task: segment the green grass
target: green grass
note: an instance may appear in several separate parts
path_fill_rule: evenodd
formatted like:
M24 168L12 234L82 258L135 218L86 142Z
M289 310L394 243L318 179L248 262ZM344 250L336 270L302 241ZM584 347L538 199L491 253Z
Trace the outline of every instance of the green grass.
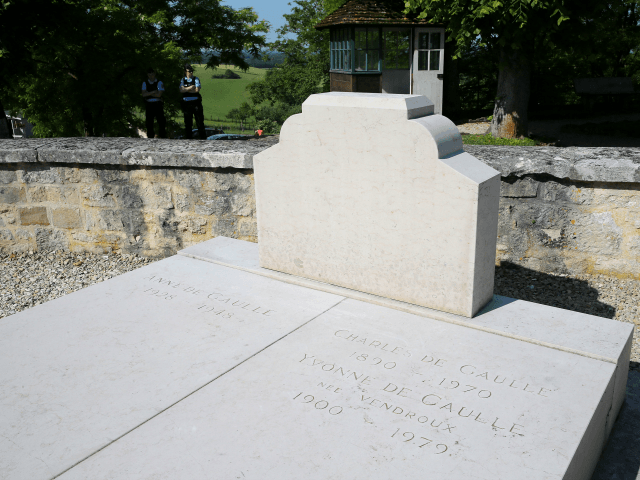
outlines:
M500 138L496 138L489 134L485 135L462 135L463 144L470 145L490 145L513 146L533 146L538 145L541 143L529 138L516 139Z
M234 66L221 65L216 69L205 69L204 65L194 65L194 75L199 78L202 86L201 93L203 100L203 106L206 126L221 123L214 120L217 119L225 119L228 112L234 108L238 108L244 102L249 102L249 94L246 88L249 84L261 79L265 75L267 70L250 67L246 73ZM232 70L240 75L241 79L211 79L212 75L224 73L227 68ZM183 124L183 119L181 114L175 119L178 123Z

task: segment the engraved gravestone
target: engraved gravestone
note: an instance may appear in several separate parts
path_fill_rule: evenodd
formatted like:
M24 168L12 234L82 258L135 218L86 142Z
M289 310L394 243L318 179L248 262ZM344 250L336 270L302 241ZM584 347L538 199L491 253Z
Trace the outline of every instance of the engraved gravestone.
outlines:
M445 117L433 114L433 105L425 96L333 92L309 97L302 106L302 114L290 117L283 126L279 144L255 156L260 263L263 267L410 303L470 317L477 313L493 296L495 252L500 181L499 173L463 151L461 137L456 126Z
M304 162L299 166L321 176L332 171L338 187L325 191L304 173L288 172L289 178L305 180L313 192L302 203L331 194L339 196L316 209L308 202L310 221L298 226L329 237L279 237L278 225L271 224L282 244L273 246L274 253L339 277L313 279L264 267L260 245L221 237L182 250L179 255L1 320L0 331L0 479L111 480L115 478L298 480L387 480L392 477L413 480L589 480L624 400L633 329L632 325L497 296L475 316L478 279L487 279L489 247L495 223L494 175L457 150L455 138L444 119L429 119L427 101L408 96L353 97L328 95L330 108L312 97L302 116L291 119L285 132L301 131L313 147L327 143L321 131L333 121L347 135L345 119L393 134L396 147L370 165L359 158L360 173L348 165L323 163L324 170ZM469 250L449 263L449 250L423 255L403 238L399 245L425 272L402 260L412 280L437 279L411 289L412 296L435 288L444 305L467 305L457 314L401 301L398 294L409 282L365 283L374 270L358 271L368 257L383 276L385 261L401 261L391 242L398 240L393 225L426 248L445 248L431 234L440 230L434 205L446 207L446 191L451 191L452 218L469 220L450 241ZM295 212L289 196L274 197L265 162L257 170L257 204L288 221L285 212ZM368 202L381 207L379 250L374 238L360 236L357 225L373 236L376 231L341 207L350 200L360 215ZM399 191L404 162L408 157L405 180L434 190L428 196L408 185L417 204L431 199L432 209L409 209L410 198ZM389 299L374 291L349 289L335 278L388 288ZM425 145L440 153L425 160L433 169L421 169L418 153ZM357 129L353 142L361 148L372 138L367 129ZM374 170L383 163L391 170L389 190ZM331 205L357 223L351 228L325 208ZM341 255L346 268L322 259L323 252ZM340 237L368 240L368 252ZM298 249L298 240L311 241L318 251ZM400 279L402 270L389 263L389 276ZM279 153L306 153L285 143ZM421 120L415 129L407 118L412 110ZM445 270L449 267L465 277L460 281ZM309 115L320 120L316 126L302 117ZM409 139L406 130L426 138ZM404 215L392 223L394 211ZM307 108L318 103L317 115ZM397 159L396 150L410 155ZM278 199L284 205L265 205Z

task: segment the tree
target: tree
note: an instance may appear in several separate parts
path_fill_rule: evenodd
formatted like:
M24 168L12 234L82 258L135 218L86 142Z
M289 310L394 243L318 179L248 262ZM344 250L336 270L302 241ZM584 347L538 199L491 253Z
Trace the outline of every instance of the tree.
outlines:
M324 3L326 14L327 15L331 14L347 2L347 0L324 0Z
M253 115L253 110L251 106L248 102L243 102L239 108L235 108L231 110L227 113L226 118L237 121L245 121Z
M481 45L491 43L498 47L500 63L497 92L492 125L493 136L512 137L527 135L527 111L529 98L531 58L536 35L544 36L547 32L569 18L565 0L455 0L451 1L439 0L408 0L407 4L410 10L419 11L422 18L428 17L435 22L446 23L451 40L455 41L458 54L478 37Z
M407 9L420 12L421 17L427 17L436 22L446 22L450 38L456 42L458 54L478 38L480 45L489 45L496 49L499 59L499 72L491 134L502 137L515 137L527 134L527 125L531 72L535 59L545 55L549 48L556 47L565 51L572 48L584 52L594 52L594 42L589 42L599 36L607 41L616 34L616 30L604 30L603 15L609 10L608 18L614 18L622 11L629 9L634 0L433 0L407 0Z
M132 128L142 123L134 112L143 105L140 92L146 69L152 65L166 85L165 100L169 114L176 110L178 102L177 87L172 89L182 74L182 63L199 59L203 48L210 48L219 53L209 56L207 67L214 67L222 63L232 63L242 68L248 68L243 51L258 55L266 42L260 33L268 31L267 23L259 21L252 9L235 10L220 4L220 0L68 0L5 0L0 6L3 27L0 31L0 96L11 109L20 110L35 124L34 132L40 136L110 135L129 136L135 134Z
M283 63L268 71L264 79L248 86L252 102L256 105L266 102L273 106L278 104L277 111L296 111L294 107L301 105L309 95L326 91L329 84L329 44L327 31L319 31L314 28L327 14L322 0L295 0L291 13L283 15L288 22L277 31L278 39L269 45L270 49L284 54ZM294 34L295 38L288 38L289 34ZM279 119L271 118L273 120L279 123Z

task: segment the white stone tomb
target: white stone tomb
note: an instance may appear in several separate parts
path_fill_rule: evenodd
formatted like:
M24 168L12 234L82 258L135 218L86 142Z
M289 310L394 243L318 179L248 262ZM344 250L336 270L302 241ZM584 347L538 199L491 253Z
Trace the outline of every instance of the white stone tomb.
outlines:
M454 291L450 306L467 300L469 309L457 314L336 282L264 267L259 245L221 237L185 249L176 256L0 320L0 480L168 479L336 480L404 478L408 480L589 480L624 400L633 329L631 325L495 295L473 318L475 291L468 276L461 280L431 268L441 291L466 284L465 292ZM451 200L461 210L450 214L474 220L454 229L470 251L456 258L456 268L479 277L493 276L484 262L489 256L490 235L477 225L495 225L497 214L492 183L494 177L464 154L433 160L434 170L461 187ZM313 240L319 252L349 253L348 247L328 225L340 225L359 238L326 208L316 221L325 225L301 224L330 234L329 238ZM379 97L395 125L425 100L400 97ZM322 257L312 250L302 264L349 278L365 260L354 245L352 269L321 269ZM384 195L407 216L409 200L402 195L398 177L388 193L382 183L381 198L366 200L384 206ZM382 214L385 241L398 240L390 227L395 209ZM432 148L449 143L437 141L437 118L429 133L420 125ZM337 175L340 185L358 188L355 176ZM385 242L380 250L388 260L402 257ZM265 176L258 183L259 208L274 192L262 196ZM298 248L285 237L274 252ZM448 261L447 256L427 257L424 266ZM397 225L410 236L409 221L399 216ZM408 182L420 168L415 161L407 170ZM378 174L361 163L369 180ZM384 274L384 262L376 257L377 272ZM338 106L336 126L347 114ZM429 223L425 233L436 231L438 223ZM416 282L426 275L413 268ZM372 283L393 291L394 284ZM387 117L374 111L381 126ZM478 194L485 183L491 195ZM420 231L422 216L412 219ZM277 206L264 207L277 217ZM408 242L405 252L418 254ZM343 198L358 203L350 192ZM429 196L414 192L421 202ZM331 118L331 108L319 110ZM483 261L471 261L480 251ZM391 126L397 137L404 131Z

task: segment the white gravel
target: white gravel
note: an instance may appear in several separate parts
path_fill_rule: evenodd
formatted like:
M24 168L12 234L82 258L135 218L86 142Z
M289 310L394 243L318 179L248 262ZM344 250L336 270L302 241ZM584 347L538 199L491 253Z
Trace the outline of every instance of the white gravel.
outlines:
M152 263L154 259L144 258L133 255L77 253L59 252L41 252L21 254L12 254L0 253L0 318L13 314L91 285Z
M30 254L10 254L0 253L0 318L5 317L91 285L152 263L154 259L115 253L106 255L100 254L58 252L46 253L37 252ZM496 267L495 293L506 296L640 325L640 281L596 276L572 277L540 273L513 265ZM632 362L640 362L640 339L636 330L632 351Z

